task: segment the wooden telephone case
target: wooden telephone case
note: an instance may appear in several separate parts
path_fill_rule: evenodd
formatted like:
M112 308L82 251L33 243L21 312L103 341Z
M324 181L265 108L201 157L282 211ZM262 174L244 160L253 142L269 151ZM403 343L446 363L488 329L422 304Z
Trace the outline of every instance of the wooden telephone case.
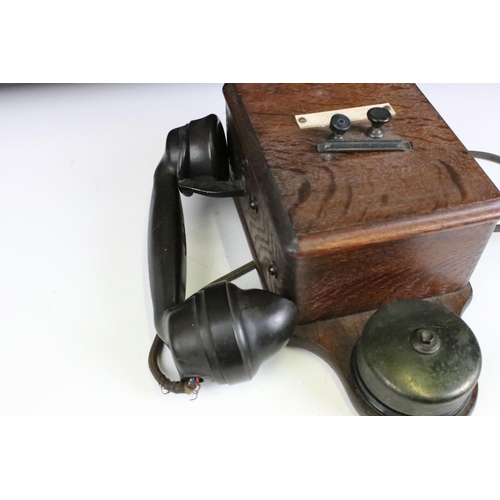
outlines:
M458 314L462 313L471 297L469 279L500 216L500 193L455 135L417 87L412 84L225 84L224 91L227 107L227 133L232 177L245 183L246 196L234 199L264 288L295 301L300 311L299 326L290 344L310 350L328 362L340 377L356 409L362 414L375 414L360 398L352 379L351 354L366 322L376 310L393 301L418 298L441 304ZM315 147L328 136L328 129L299 129L295 115L361 106L388 101L397 112L386 128L387 137L397 136L412 142L413 150L404 152L319 153ZM472 411L477 393L477 386L472 398L460 414L465 415ZM353 124L354 133L362 134L364 124Z

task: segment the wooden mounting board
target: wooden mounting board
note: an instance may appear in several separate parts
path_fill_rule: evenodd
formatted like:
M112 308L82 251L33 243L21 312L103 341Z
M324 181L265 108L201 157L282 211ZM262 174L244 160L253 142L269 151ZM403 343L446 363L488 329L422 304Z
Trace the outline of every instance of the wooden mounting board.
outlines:
M288 345L294 347L305 349L317 355L329 364L334 370L341 380L348 396L357 412L361 415L369 415L374 416L378 415L361 398L353 380L351 369L351 358L354 347L361 334L366 323L375 311L367 311L362 313L300 325ZM472 289L469 283L467 286L456 292L428 299L432 302L446 307L459 315L463 313L472 298ZM477 397L478 389L477 384L470 399L458 416L468 416L473 411Z

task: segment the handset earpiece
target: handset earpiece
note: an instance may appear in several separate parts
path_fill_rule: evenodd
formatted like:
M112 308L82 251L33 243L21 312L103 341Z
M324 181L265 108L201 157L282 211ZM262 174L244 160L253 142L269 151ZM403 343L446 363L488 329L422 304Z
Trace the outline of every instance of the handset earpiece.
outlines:
M262 290L242 290L228 282L217 283L204 288L185 301L186 259L186 247L183 215L179 191L189 196L194 192L210 196L232 196L245 194L240 184L230 180L226 143L221 123L214 114L171 131L168 135L165 153L155 172L149 222L148 241L150 283L157 336L151 350L149 361L151 371L161 386L170 392L192 392L199 379L231 384L247 380L254 376L262 362L270 357L287 344L295 329L299 312L293 302L276 294ZM172 382L159 370L158 359L164 343L168 345L181 378L181 382Z
M194 181L202 179L220 181L229 181L229 164L226 140L221 122L216 115L212 114L203 118L191 121L184 127L180 128L185 154L182 160L178 174L178 179L181 181L187 179Z

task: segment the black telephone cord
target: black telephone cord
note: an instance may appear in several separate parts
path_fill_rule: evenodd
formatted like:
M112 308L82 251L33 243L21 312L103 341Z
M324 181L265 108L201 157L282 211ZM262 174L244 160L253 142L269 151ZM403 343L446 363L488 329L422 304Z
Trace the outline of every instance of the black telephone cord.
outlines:
M495 154L486 152L478 151L469 151L469 152L474 158L487 160L492 162L500 164L500 156ZM495 226L494 232L500 232L500 223Z

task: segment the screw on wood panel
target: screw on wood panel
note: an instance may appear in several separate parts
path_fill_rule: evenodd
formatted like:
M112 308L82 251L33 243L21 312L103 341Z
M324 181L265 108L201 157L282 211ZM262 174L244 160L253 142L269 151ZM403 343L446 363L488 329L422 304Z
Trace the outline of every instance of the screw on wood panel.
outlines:
M257 197L251 196L249 198L249 205L250 209L257 212L258 208L258 204L256 198Z
M301 117L297 120L301 123L306 123L307 121L308 120L304 117Z
M268 272L271 276L276 277L277 277L278 271L276 263L273 260L268 267Z

